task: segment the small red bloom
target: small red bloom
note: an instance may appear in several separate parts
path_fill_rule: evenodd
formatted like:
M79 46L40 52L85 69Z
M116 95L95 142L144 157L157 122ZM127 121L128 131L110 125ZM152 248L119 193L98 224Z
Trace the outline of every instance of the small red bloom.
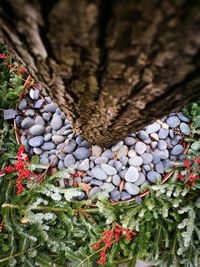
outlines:
M99 261L97 262L100 264L104 264L106 261L106 257L101 257Z
M6 55L4 54L0 54L0 58L4 59L5 57L6 59Z
M19 72L22 74L26 72L26 71L24 68L20 68Z

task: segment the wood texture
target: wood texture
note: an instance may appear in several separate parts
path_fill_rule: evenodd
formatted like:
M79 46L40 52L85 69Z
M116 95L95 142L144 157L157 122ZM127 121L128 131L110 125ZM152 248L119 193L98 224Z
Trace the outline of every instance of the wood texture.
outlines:
M17 55L26 65L33 76L45 86L52 97L68 115L73 123L75 130L92 143L107 146L127 136L130 132L138 130L155 119L164 115L175 109L179 109L191 100L196 99L200 96L200 78L199 74L200 66L200 1L168 1L144 0L140 1L128 0L123 1L113 0L63 0L37 1L3 0L0 7L0 26L1 40L16 51Z

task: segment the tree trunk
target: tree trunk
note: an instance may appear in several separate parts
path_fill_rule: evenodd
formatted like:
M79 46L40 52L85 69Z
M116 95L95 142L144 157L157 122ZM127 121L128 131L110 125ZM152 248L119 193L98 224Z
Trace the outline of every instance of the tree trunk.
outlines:
M92 143L107 146L127 136L130 132L138 130L155 119L164 115L175 109L179 109L191 100L200 96L200 60L199 56L200 48L200 1L169 1L145 0L141 1L127 0L123 1L113 0L51 0L47 1L5 0L1 3L0 12L0 26L1 38L9 48L13 48L19 58L25 63L32 75L46 86L50 95L68 115L73 123L75 130Z

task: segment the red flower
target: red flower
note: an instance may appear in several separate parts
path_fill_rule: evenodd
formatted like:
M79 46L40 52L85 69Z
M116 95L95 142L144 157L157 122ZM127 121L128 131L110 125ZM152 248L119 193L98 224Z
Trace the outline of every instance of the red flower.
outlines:
M186 167L190 167L190 160L188 159L183 162L183 163Z
M5 57L6 59L6 55L4 54L0 54L0 58L4 59Z
M104 264L106 261L106 257L101 257L99 261L97 262L100 264Z
M23 68L20 68L19 72L23 74L24 73L27 71Z
M177 178L182 179L183 177L183 175L182 174L178 174L177 177Z

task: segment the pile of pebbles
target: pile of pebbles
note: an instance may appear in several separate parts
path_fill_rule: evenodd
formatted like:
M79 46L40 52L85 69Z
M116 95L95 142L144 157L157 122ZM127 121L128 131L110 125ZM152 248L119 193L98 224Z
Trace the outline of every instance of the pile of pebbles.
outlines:
M80 135L75 134L69 121L66 116L47 94L37 89L30 89L30 91L26 94L17 107L19 114L16 118L16 124L19 130L21 138L21 143L24 144L27 152L31 156L38 155L40 159L40 164L50 165L59 170L63 170L69 167L73 167L75 173L78 171L82 173L83 177L69 178L69 186L73 186L74 181L89 184L91 188L88 195L83 191L78 198L79 200L92 197L95 193L107 190L112 201L127 200L139 194L140 188L144 183L151 184L156 183L157 179L162 179L164 172L172 167L174 161L180 160L184 160L184 147L182 143L184 136L190 135L189 119L182 113L171 113L167 116L149 125L139 132L131 134L122 141L119 142L108 149L105 149L97 145L91 145L86 141L82 139Z

